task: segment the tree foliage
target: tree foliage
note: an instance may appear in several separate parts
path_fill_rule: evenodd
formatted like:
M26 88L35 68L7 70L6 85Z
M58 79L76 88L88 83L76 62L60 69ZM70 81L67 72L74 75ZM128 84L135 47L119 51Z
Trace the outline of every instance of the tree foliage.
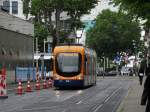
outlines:
M87 45L95 49L96 50L99 57L106 56L112 58L117 52L128 51L134 51L133 40L135 40L137 46L138 44L139 46L140 37L140 33L139 22L137 21L133 21L131 17L125 14L120 12L120 13L109 11L111 10L103 10L102 13L97 16L96 20L96 24L93 29L90 29L87 34L87 40L86 38Z
M68 34L66 33L62 33L60 29L60 14L63 12L67 12L67 14L70 18L71 23L70 28L70 32L76 28L78 28L82 26L82 24L80 20L80 17L85 14L88 14L92 8L96 7L95 6L98 2L98 0L23 0L24 6L24 12L27 16L30 13L35 17L34 20L35 23L44 24L50 33L53 37L54 43L53 43L54 45L53 46L59 42L59 37L60 39L61 34ZM52 21L52 14L55 13L55 21ZM53 24L53 23L55 22L55 28ZM31 6L30 4L31 2Z
M139 17L145 20L147 20L146 23L146 25L150 26L150 12L149 14L150 10L150 1L148 0L111 0L114 4L120 6L120 9L124 11L126 11L130 14L134 15L134 17L138 17L139 19Z

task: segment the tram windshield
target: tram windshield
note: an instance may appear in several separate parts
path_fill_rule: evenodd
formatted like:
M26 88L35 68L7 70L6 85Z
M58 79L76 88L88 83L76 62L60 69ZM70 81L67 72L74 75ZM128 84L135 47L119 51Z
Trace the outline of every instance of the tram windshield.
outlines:
M56 60L57 64L55 65L57 65L56 69L57 67L57 73L58 71L60 75L67 76L71 76L75 75L79 73L81 68L81 55L78 53L59 53L57 56Z

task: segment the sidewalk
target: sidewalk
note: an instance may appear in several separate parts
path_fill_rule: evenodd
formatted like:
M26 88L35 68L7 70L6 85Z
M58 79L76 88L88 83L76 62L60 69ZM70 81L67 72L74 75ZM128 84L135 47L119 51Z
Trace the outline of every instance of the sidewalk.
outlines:
M120 105L117 111L118 112L145 112L145 106L141 106L140 103L141 97L143 90L143 85L141 86L140 87L138 77L135 77L135 79L133 79L133 83L130 87L128 92L123 101ZM143 81L144 83L144 80Z

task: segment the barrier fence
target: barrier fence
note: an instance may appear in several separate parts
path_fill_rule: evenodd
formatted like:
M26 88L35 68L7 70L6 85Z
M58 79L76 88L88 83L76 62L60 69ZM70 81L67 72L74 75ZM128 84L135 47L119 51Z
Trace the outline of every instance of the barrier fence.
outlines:
M29 79L35 81L36 79L36 68L33 68L29 67L31 68L25 67L16 67L15 73L16 79L15 77L17 83L19 80L23 81L27 81Z
M36 68L28 67L30 68L26 67L16 67L15 74L15 79L17 83L19 80L24 81L28 81L29 78L31 81L35 81L36 79ZM42 68L40 68L38 72L39 72L39 77L43 76L42 75ZM46 78L46 73L47 75L46 71L46 67L45 66L43 73L44 71L44 78Z

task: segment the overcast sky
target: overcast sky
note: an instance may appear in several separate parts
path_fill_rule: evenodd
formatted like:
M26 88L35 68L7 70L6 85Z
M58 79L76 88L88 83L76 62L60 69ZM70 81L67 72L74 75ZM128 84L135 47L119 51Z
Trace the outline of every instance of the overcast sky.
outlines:
M92 9L90 14L88 15L83 16L81 19L82 20L91 20L95 19L98 14L104 9L108 9L108 8L114 11L118 10L116 9L118 8L111 6L113 5L109 5L109 0L99 0L102 2L99 2L97 6L93 9Z

